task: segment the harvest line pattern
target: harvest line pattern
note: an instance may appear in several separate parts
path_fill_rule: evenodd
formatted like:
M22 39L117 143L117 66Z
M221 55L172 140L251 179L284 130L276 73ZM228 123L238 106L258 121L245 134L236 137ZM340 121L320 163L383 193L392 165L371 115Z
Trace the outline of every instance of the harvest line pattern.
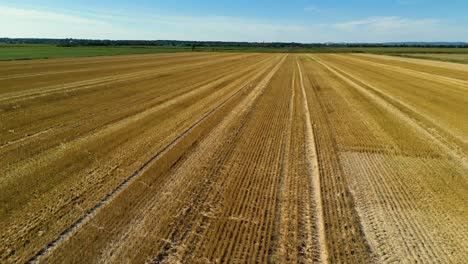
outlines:
M58 263L67 262L119 263L123 262L178 263L264 262L281 263L360 263L429 262L460 263L467 259L468 234L468 179L466 173L468 166L468 89L468 66L459 64L373 55L337 54L275 54L193 53L12 62L0 62L0 259L1 263Z
M114 197L119 194L119 192L129 184L136 178L146 169L154 163L154 161L161 157L168 149L175 146L180 139L188 134L196 127L202 122L212 115L215 112L226 104L230 100L242 92L246 87L243 87L236 92L223 102L206 114L203 118L199 120L183 133L177 137L156 154L149 160L144 163L142 167L141 167L126 179L115 189L111 192L102 200L92 208L90 209L72 225L60 234L58 238L48 244L32 257L27 263L32 263L36 262L39 258L58 245L62 240L66 239L71 233L82 225L85 221L93 216L99 208L105 205Z

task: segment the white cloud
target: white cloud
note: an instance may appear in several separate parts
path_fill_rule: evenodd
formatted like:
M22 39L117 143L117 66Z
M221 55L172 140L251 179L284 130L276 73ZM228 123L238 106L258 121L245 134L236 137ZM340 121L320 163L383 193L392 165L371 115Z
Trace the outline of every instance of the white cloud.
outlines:
M55 22L59 23L90 24L98 22L78 16L66 15L61 14L52 12L44 11L31 10L21 9L9 7L0 6L0 17L8 17L21 20L30 20L39 22L40 21ZM11 21L14 22L19 22L17 21Z
M0 6L0 31L1 37L33 37L56 38L76 37L77 38L110 38L114 35L123 33L127 29L115 27L110 21L89 18L81 16L41 10L13 8L13 7Z
M467 41L468 39L459 39L460 36L468 36L468 29L460 26L445 24L440 21L429 19L409 19L396 16L380 17L372 17L337 23L333 21L317 23L303 23L278 20L263 20L248 18L220 16L183 16L133 13L129 11L118 13L110 13L97 11L89 12L84 12L76 10L62 10L58 11L0 6L0 37L80 38L105 39L150 39L200 40L243 41L320 42L377 42L400 41ZM311 6L311 11L318 10Z
M194 16L171 16L132 14L128 13L124 15L100 14L92 14L84 13L81 17L77 12L49 11L0 6L0 37L15 37L78 38L115 39L167 39L190 40L259 41L283 41L294 40L297 35L306 30L304 26L280 22L275 22L233 17L215 16L198 17Z
M408 19L396 16L389 16L387 17L373 17L360 20L356 20L339 23L334 25L337 29L344 30L370 30L374 31L387 30L397 30L414 29L418 29L424 27L432 27L437 25L439 21L432 19Z
M353 42L387 42L410 41L467 41L468 32L468 28L455 25L436 19L413 19L395 16L385 16L383 17L372 17L343 22L333 24L332 27L337 35L340 35L342 39L346 39Z
M166 29L161 33L160 38L177 39L217 40L236 41L236 40L255 41L287 41L287 37L292 38L296 35L308 29L304 26L286 23L263 21L251 19L220 16L194 17L168 16L154 16L144 22L155 28L163 26Z

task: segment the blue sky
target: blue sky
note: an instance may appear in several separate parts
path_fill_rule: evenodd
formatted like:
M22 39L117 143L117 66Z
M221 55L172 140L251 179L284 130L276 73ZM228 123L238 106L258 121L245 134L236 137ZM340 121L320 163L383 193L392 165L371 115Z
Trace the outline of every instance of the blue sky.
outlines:
M54 0L0 1L0 37L88 38L99 39L166 39L189 40L251 41L314 42L377 42L400 41L468 41L468 1L389 0L335 1L301 0L276 1L258 0L221 1L207 0L189 1L129 0L102 0L98 1L84 0L64 1Z

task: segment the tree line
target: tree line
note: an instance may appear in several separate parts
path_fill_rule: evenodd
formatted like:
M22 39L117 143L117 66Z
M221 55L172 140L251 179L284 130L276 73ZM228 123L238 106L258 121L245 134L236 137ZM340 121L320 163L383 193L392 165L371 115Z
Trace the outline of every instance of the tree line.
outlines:
M209 47L224 47L247 48L302 48L325 47L444 47L448 48L452 47L457 48L463 47L468 48L468 43L462 42L404 42L382 43L307 43L285 42L235 42L213 41L191 41L169 40L107 40L85 39L76 39L70 38L62 39L40 38L0 38L0 43L9 44L47 44L65 47L82 46L157 46L180 47Z

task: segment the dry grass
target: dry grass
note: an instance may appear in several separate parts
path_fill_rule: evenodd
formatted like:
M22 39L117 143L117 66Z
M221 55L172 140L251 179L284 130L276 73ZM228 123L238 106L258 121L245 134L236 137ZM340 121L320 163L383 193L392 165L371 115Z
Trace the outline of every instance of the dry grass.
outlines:
M426 59L437 60L441 61L452 62L468 64L468 54L401 54L402 56L412 58Z
M460 262L467 258L467 201L468 69L464 65L372 55L319 54L311 55L251 54L209 54L197 53L13 62L0 62L0 69L0 198L1 262L24 262L33 256L43 263L84 262L270 262L283 263L340 262Z
M316 55L309 64L317 82L318 100L323 103L333 136L341 167L355 202L364 234L377 262L430 262L435 261L460 263L467 257L465 249L468 241L461 233L465 233L468 227L465 223L468 216L465 203L467 196L466 162L467 148L465 144L467 137L467 122L458 122L468 115L466 107L467 87L449 82L429 81L423 73L418 77L413 73L402 71L403 66L398 62L390 62L383 59L377 64L372 64L366 60L355 60L352 56ZM434 67L431 74L444 76ZM384 64L395 66L386 68ZM379 59L374 57L372 63Z

